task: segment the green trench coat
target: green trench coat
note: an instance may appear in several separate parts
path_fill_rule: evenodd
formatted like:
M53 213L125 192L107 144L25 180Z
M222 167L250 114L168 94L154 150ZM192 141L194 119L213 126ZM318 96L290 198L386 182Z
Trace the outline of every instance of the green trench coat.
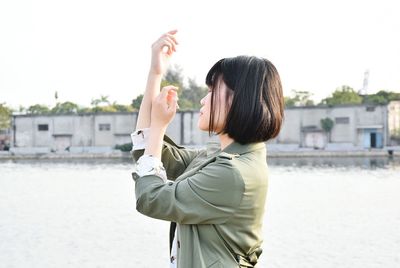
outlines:
M150 217L178 223L179 241L177 267L181 268L254 267L261 252L263 216L264 212L268 182L268 172L266 160L266 149L264 143L257 143L242 145L235 142L226 147L223 151L219 149L211 153L210 149L198 150L188 149L178 146L166 136L162 152L162 160L168 178L172 182L164 183L159 177L151 175L140 177L135 173L132 174L135 181L136 209L141 213ZM143 149L131 152L135 161L143 154Z

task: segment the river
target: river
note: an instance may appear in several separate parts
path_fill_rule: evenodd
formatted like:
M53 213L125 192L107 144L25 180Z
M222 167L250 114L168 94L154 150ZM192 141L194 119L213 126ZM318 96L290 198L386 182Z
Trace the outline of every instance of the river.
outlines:
M168 267L168 223L143 216L135 211L134 184L130 175L132 168L131 161L125 160L24 160L0 162L0 267L146 267L157 268ZM400 267L400 160L385 158L272 158L268 160L270 172L268 196L264 224L264 250L258 267L274 268L329 267L341 268Z

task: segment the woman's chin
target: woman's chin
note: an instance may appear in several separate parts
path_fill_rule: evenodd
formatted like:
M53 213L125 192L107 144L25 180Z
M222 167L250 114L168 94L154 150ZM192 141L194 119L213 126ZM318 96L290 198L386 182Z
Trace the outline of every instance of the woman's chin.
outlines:
M198 129L200 129L202 131L208 131L208 125L207 127L199 123L198 123L197 127L198 125Z

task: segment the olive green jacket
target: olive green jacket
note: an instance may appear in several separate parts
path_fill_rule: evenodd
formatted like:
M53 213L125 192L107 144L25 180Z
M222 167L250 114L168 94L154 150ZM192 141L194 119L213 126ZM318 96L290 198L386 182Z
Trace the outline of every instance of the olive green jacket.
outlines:
M264 211L267 189L267 181L268 175L266 159L266 149L264 143L258 143L242 145L235 142L229 145L222 151L220 149L213 152L209 149L199 150L188 149L178 146L166 136L162 152L162 161L167 173L167 177L171 182L165 183L159 177L152 175L140 177L135 173L132 174L135 181L136 208L140 213L155 218L178 223L179 240L177 268L233 267L253 267L261 253L263 215ZM143 154L143 150L133 151L133 157L135 161Z

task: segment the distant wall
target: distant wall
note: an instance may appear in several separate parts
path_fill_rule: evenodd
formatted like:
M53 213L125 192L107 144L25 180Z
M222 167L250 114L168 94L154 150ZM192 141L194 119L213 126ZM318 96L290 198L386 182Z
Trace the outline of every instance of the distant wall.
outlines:
M364 147L374 143L388 145L389 141L388 134L393 129L400 128L400 101L398 105L386 106L373 106L361 105L337 107L298 107L286 109L284 121L279 137L267 142L271 144L297 144L301 146L306 146L311 142L305 142L312 137L318 137L318 144L322 142L327 143L326 133L322 131L320 120L327 117L331 118L334 122L334 126L331 132L331 143L351 144L358 147ZM11 137L15 138L10 145L17 147L48 147L54 150L63 150L69 147L113 147L118 144L130 143L130 135L134 130L137 118L137 113L100 113L96 114L68 115L20 115L12 117L15 131ZM197 126L199 115L198 111L186 111L177 113L167 130L167 134L180 145L203 145L209 140L208 132L200 131Z

